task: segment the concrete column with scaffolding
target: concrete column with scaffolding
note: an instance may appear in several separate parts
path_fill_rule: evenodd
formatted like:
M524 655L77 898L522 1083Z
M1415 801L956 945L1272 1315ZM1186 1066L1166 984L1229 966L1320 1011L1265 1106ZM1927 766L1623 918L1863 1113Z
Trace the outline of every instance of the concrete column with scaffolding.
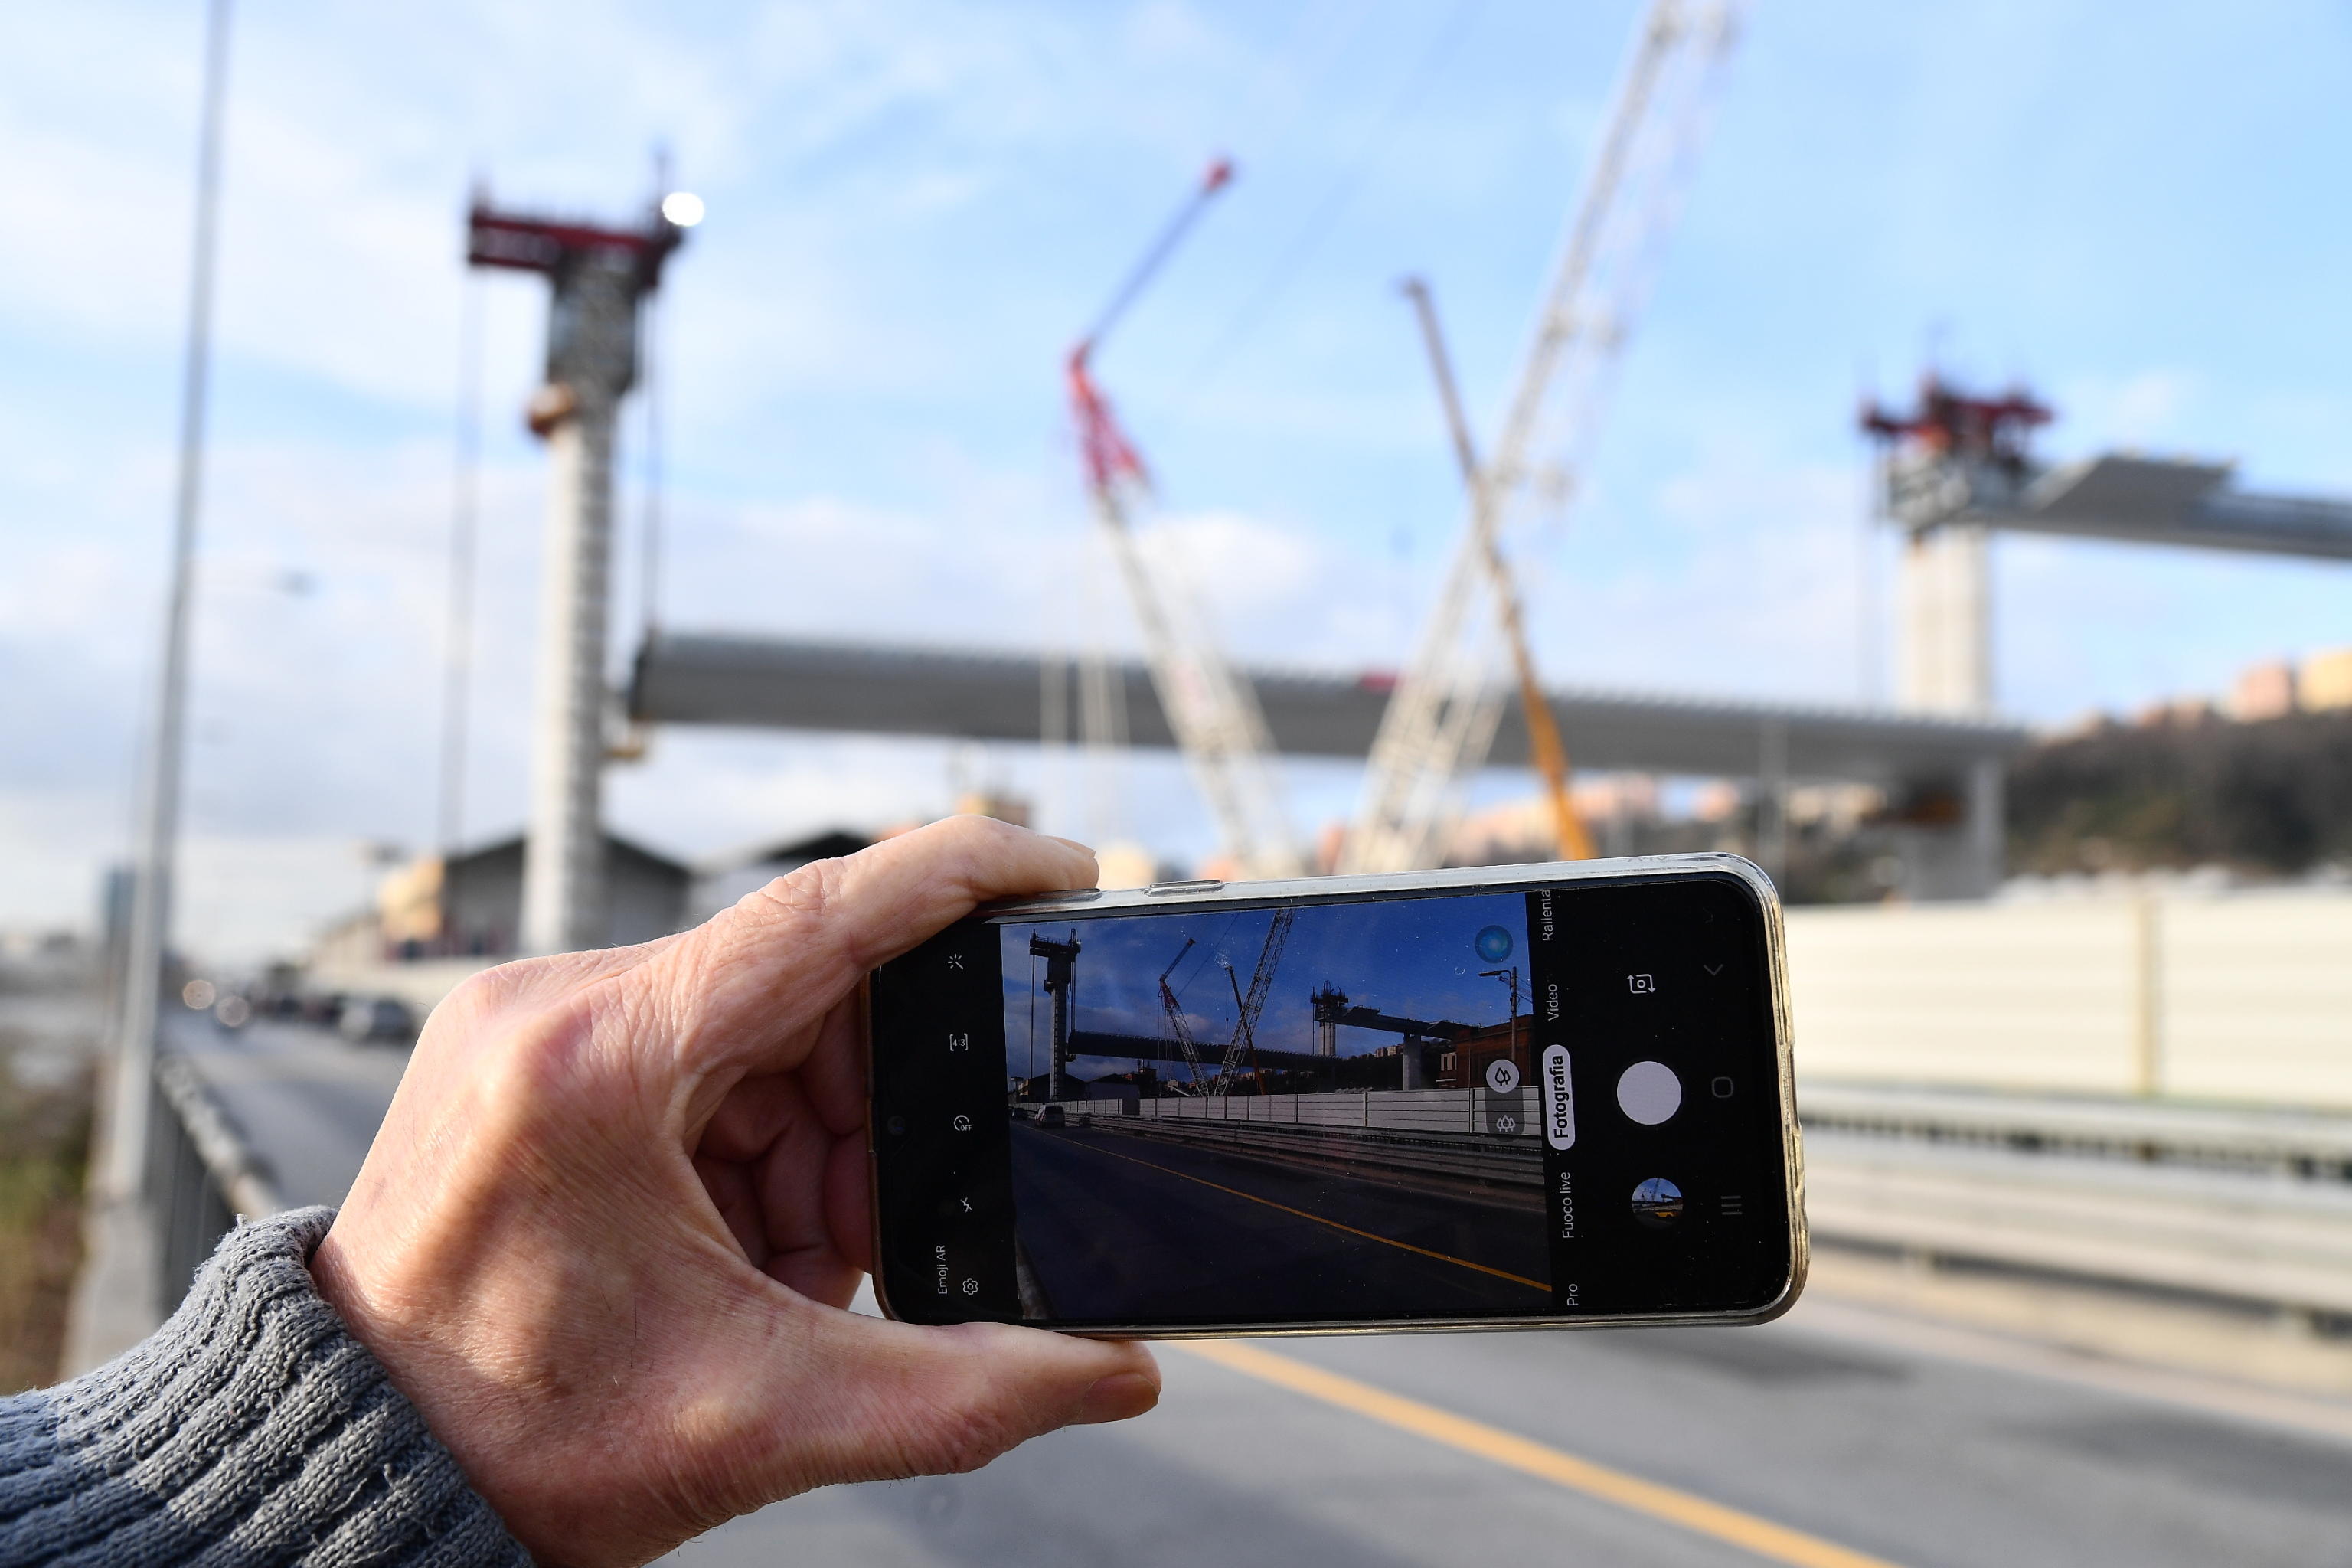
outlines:
M550 279L551 300L545 382L529 403L529 424L548 443L551 468L546 520L521 939L528 952L562 952L604 945L604 845L600 790L615 706L605 676L612 559L614 436L621 404L637 375L640 307L658 286L664 264L702 210L696 199L675 193L663 198L639 227L624 229L500 211L478 195L470 212L468 264L538 272Z

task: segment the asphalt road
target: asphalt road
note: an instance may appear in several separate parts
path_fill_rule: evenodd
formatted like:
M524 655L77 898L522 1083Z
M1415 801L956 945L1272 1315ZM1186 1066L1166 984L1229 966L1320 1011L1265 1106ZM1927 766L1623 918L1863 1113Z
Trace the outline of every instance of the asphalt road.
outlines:
M287 1024L256 1023L237 1031L220 1029L205 1016L175 1011L164 1020L168 1045L187 1054L236 1128L261 1152L279 1194L289 1206L340 1203L348 1191L407 1063L406 1050L383 1043L354 1047L329 1030Z
M2352 1562L2352 1447L2158 1401L1808 1330L1798 1318L1761 1329L1370 1338L1269 1342L1279 1356L1529 1440L1561 1458L1567 1479L1536 1475L1437 1435L1342 1408L1172 1345L1160 1352L1169 1387L1160 1409L1138 1423L1043 1438L971 1476L835 1489L774 1506L680 1550L677 1561L700 1568L810 1562L875 1567L975 1565L1444 1564L1490 1561L1622 1565L1804 1563L1818 1568L2102 1568L2105 1565L2308 1565ZM1621 1479L1667 1489L1624 1501Z
M1076 1321L1214 1320L1284 1303L1300 1319L1396 1314L1540 1311L1549 1304L1549 1274L1538 1213L1527 1206L1402 1189L1326 1171L1240 1158L1219 1151L1093 1127L1050 1129L1013 1121L1012 1171L1019 1238L1056 1317Z
M970 1476L829 1489L734 1522L677 1553L694 1568L762 1568L793 1563L1140 1568L1181 1564L1452 1564L1489 1560L1622 1566L1801 1563L1812 1568L2069 1568L2352 1564L2352 1410L2299 1427L2153 1379L2052 1356L2047 1366L2005 1342L1932 1331L1811 1298L1783 1321L1762 1329L1382 1337L1264 1342L1261 1347L1161 1348L1169 1388L1160 1410L1135 1424L1057 1434ZM229 1037L184 1020L173 1026L239 1123L272 1162L290 1202L332 1199L349 1181L396 1079L402 1054L270 1025Z

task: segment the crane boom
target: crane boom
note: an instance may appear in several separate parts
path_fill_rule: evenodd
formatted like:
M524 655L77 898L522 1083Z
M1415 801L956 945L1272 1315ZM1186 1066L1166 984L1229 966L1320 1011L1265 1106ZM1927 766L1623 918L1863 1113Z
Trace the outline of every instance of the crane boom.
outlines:
M1556 719L1544 695L1525 631L1520 596L1501 546L1491 525L1491 513L1476 503L1475 493L1484 481L1430 289L1423 279L1408 278L1402 287L1414 305L1465 488L1472 500L1472 518L1478 533L1480 554L1496 605L1500 629L1511 658L1532 754L1541 779L1560 859L1591 859L1594 852L1591 837L1575 809L1569 787L1569 763Z
M1194 940L1188 938L1179 952L1159 977L1158 987L1160 999L1173 1036L1179 1045L1190 1073L1190 1082L1197 1086L1202 1073L1201 1061L1183 1010L1169 983L1169 976L1195 944Z
M1234 987L1237 1010L1236 1026L1213 1092L1228 1095L1244 1050L1250 1056L1254 1079L1264 1093L1263 1079L1257 1066L1255 1047L1255 1029L1270 994L1273 981L1297 911L1294 906L1276 910L1255 965L1246 997L1241 994L1238 982L1228 965L1229 983Z
M1249 876L1296 877L1305 866L1291 832L1268 731L1252 685L1223 655L1203 611L1182 583L1153 569L1132 526L1130 499L1149 492L1149 473L1092 375L1091 361L1106 332L1128 310L1190 228L1207 202L1230 181L1231 164L1217 161L1115 294L1095 327L1070 353L1066 370L1094 512L1108 539L1143 635L1156 692L1194 781L1219 827L1223 847Z
M1550 285L1495 452L1469 499L1469 520L1414 656L1393 692L1373 746L1363 805L1342 852L1341 869L1353 872L1404 869L1437 864L1466 776L1486 762L1505 699L1493 643L1509 609L1499 599L1493 618L1474 614L1481 587L1501 588L1489 561L1538 503L1569 500L1597 423L1610 375L1647 293L1719 75L1736 37L1739 0L1651 0ZM1557 478L1539 484L1535 460L1544 449L1557 455Z

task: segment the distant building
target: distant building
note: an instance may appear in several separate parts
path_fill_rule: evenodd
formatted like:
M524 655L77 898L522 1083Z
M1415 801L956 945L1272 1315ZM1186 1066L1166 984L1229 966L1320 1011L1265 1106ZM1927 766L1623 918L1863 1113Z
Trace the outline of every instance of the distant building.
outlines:
M1803 826L1819 826L1839 835L1852 834L1886 812L1890 804L1886 791L1873 785L1850 783L1827 783L1794 786L1789 791L1785 808L1790 824Z
M866 837L836 829L752 851L740 852L707 862L695 872L687 896L685 924L698 924L776 879L814 862L855 854L869 846Z
M1502 803L1465 816L1455 828L1447 854L1448 864L1479 865L1550 858L1558 852L1549 797L1537 795ZM1571 783L1571 805L1583 826L1608 839L1612 830L1655 823L1661 816L1661 790L1657 777L1647 773L1610 773L1578 775Z
M1721 824L1734 820L1745 805L1745 796L1738 784L1727 780L1711 780L1698 788L1691 798L1690 814L1696 821Z
M375 939L383 959L394 961L430 958L506 958L519 953L525 841L518 835L455 857L423 857L385 879L379 891ZM608 833L604 946L641 943L684 929L690 873L686 867ZM345 943L354 940L352 933L338 933Z
M1536 1017L1523 1014L1515 1020L1469 1030L1439 1047L1433 1083L1437 1088L1475 1087L1489 1083L1488 1069L1498 1058L1511 1060L1520 1082L1533 1081Z
M341 973L381 965L386 958L383 920L377 911L362 910L335 920L320 930L310 949L307 961L309 968Z
M2298 704L2298 684L2294 666L2283 658L2252 665L2241 671L2233 682L2225 702L2225 710L2231 719L2244 723L2283 718L2296 710Z
M102 964L108 973L119 970L127 949L137 881L135 868L128 865L108 866L101 875L100 892L100 942Z
M2206 696L2189 695L2158 700L2144 705L2133 712L2133 722L2141 729L2192 728L2214 720L2218 714L2215 706Z
M2297 675L2299 706L2307 711L2326 711L2352 708L2352 647L2329 650L2311 655L2303 660Z

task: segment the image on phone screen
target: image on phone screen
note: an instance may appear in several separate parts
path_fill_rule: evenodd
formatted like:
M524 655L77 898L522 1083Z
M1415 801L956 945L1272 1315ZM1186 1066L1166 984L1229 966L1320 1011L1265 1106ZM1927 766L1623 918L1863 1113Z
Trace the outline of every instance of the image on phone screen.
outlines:
M875 1015L885 1279L895 1310L936 1321L989 1317L1074 1328L1497 1320L1756 1309L1787 1283L1790 1249L1779 1088L1760 925L1752 898L1730 881L1686 879L1647 886L1569 886L1263 905L1018 915L966 922L877 975Z

